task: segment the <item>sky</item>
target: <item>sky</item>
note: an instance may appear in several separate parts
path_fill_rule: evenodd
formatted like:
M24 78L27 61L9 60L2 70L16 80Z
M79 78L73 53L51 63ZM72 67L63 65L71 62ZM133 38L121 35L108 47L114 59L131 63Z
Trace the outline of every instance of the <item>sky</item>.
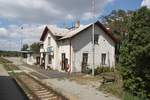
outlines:
M82 25L83 24L87 24L91 22L92 20L92 12L91 14L92 8L92 0L0 0L0 50L7 50L16 51L20 50L22 44L21 43L21 39L24 45L26 43L30 45L34 42L38 42L45 26L46 25L56 25L60 27L64 27L64 25L69 26L71 26L76 20L80 20ZM123 9L124 10L136 10L140 8L142 6L146 6L150 8L150 0L94 0L96 1L95 6L95 14L98 18L99 17L107 15L113 10Z

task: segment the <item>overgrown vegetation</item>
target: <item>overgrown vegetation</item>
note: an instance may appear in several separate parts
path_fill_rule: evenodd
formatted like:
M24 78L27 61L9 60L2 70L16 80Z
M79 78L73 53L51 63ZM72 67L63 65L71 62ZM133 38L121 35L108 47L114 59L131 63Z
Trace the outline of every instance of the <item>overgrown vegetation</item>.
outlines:
M100 75L101 73L110 72L114 72L115 69L113 67L109 68L111 67L97 67L95 70L95 75Z
M17 51L0 51L0 58L1 56L8 57L16 57L20 56L20 53Z
M146 97L150 98L150 10L145 7L142 8L135 12L128 23L128 34L125 40L123 41L120 52L121 53L120 56L119 62L121 66L121 74L123 77L123 86L125 90L129 91L135 95L142 97Z
M8 63L12 63L12 62L1 57L0 58L0 63L3 64Z
M113 76L115 73L116 80L112 82L109 82L105 84L100 85L99 89L100 91L104 91L104 92L112 94L120 98L122 98L123 94L123 85L122 78L119 73L115 72L114 74L113 72Z

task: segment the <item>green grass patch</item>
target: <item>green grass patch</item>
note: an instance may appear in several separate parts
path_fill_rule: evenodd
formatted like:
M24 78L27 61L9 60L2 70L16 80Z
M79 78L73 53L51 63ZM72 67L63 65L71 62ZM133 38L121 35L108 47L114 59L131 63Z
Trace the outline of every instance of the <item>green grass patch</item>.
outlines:
M143 97L144 98L136 96L135 96L132 94L128 92L124 92L123 95L123 100L149 100L145 98Z
M112 94L120 98L122 97L123 93L123 84L121 76L116 72L114 73L111 72L110 74L115 75L116 79L114 82L109 82L101 85L99 88L100 91L103 91L107 93Z

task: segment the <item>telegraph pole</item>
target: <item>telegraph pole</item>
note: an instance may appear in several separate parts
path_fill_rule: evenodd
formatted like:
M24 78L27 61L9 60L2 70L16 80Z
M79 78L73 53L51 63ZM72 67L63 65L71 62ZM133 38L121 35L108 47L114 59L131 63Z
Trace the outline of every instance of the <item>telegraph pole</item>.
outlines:
M93 19L92 32L92 54L93 58L92 71L92 75L94 76L95 62L95 45L94 40L95 28L95 24L94 26L95 22L94 24L95 14L95 0L92 0L92 7Z
M20 51L20 60L22 58L22 54L23 42L23 38L22 33L23 27L21 25L20 36L20 42L21 46Z

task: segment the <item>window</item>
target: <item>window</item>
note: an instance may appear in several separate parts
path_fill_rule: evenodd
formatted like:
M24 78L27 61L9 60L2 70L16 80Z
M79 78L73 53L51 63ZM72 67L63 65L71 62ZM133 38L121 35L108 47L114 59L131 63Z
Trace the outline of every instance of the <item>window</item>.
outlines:
M61 55L61 62L62 60L61 65L61 69L64 70L66 65L65 63L66 55L67 54L63 53Z
M49 58L49 64L52 64L52 56L50 54L48 58Z
M98 44L99 34L94 34L94 44Z
M50 45L51 39L52 38L48 37L48 45Z
M82 72L86 72L88 63L88 53L83 53L82 58L83 56L82 61Z
M83 53L83 64L87 66L88 58L88 53Z
M102 53L101 57L101 61L102 65L106 65L106 53Z

